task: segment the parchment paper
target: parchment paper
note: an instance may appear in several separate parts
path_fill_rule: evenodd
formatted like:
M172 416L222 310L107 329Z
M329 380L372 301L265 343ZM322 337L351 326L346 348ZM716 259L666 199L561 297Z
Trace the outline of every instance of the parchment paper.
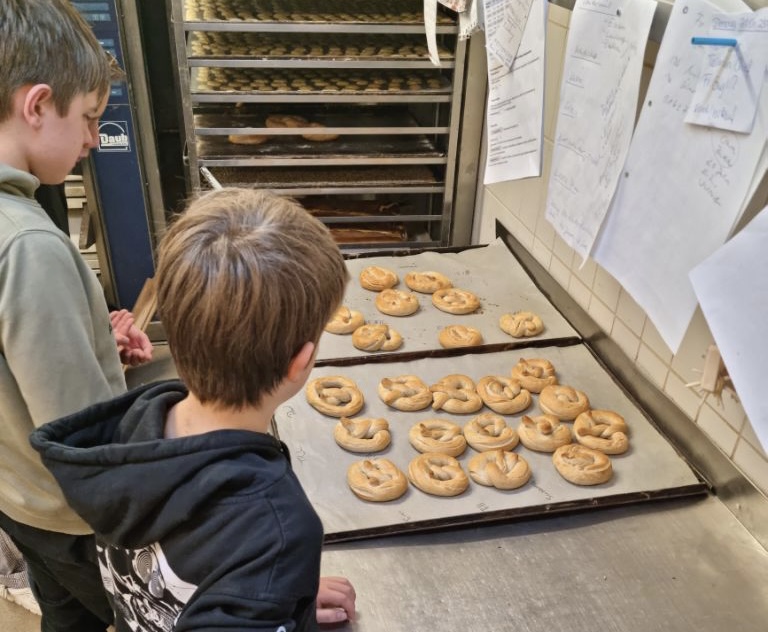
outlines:
M412 486L401 499L385 503L365 502L353 495L346 484L346 470L350 464L367 456L346 452L335 443L332 431L338 419L324 416L311 408L302 391L276 411L277 434L291 449L293 467L324 525L327 539L347 539L416 529L420 526L462 523L504 515L542 513L564 507L576 508L618 503L657 496L659 491L692 489L703 490L703 486L686 463L619 387L585 347L580 344L568 347L546 347L534 350L462 355L456 358L427 358L410 362L315 368L310 378L333 375L343 375L356 381L365 396L366 405L357 416L385 417L389 422L393 441L386 450L375 455L390 459L406 474L410 460L418 454L408 441L408 431L414 424L429 418L449 419L463 426L475 415L453 415L428 409L407 414L388 408L377 396L377 385L383 377L414 373L430 385L450 373L464 373L476 381L488 374L507 375L521 356L547 358L554 364L561 383L576 387L587 394L593 408L613 409L624 417L630 429L630 450L623 455L611 457L614 470L613 478L605 484L588 487L576 486L562 479L553 466L550 454L534 452L520 445L514 449L527 459L533 472L532 480L519 490L504 491L483 487L471 481L469 490L457 497L443 498L431 496ZM508 424L517 429L522 414L539 414L538 395L533 395L533 405L523 413L506 417ZM459 459L466 472L468 459L476 452L470 448Z
M395 352L366 352L358 350L352 344L351 335L323 334L319 344L318 359L359 358L428 351L442 348L438 341L439 332L449 324L461 324L475 327L481 331L485 345L500 344L527 346L536 341L551 341L567 338L580 339L578 334L535 285L522 267L501 240L498 239L487 246L454 253L425 252L414 255L398 256L366 257L346 261L351 277L343 303L348 307L362 312L367 322L386 323L404 337L404 345ZM366 267L375 265L386 267L396 272L401 280L395 288L410 291L403 280L407 272L438 271L451 279L455 287L471 291L478 296L481 306L477 312L465 315L454 315L443 312L432 305L430 294L416 294L420 303L420 310L408 317L389 316L379 312L375 305L376 292L363 289L359 282L359 274ZM499 328L499 319L503 314L522 310L534 312L542 318L546 329L540 334L530 338L513 338Z

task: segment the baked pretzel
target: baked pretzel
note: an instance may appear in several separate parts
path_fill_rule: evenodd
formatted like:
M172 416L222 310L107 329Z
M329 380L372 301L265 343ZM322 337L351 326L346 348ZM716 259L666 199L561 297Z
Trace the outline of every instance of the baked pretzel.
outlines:
M364 325L365 321L362 313L344 306L339 306L325 327L325 331L335 334L348 334L353 332L360 327Z
M434 306L442 311L453 314L467 314L476 311L480 305L479 300L475 294L465 290L454 288L446 288L437 291L432 294L432 302Z
M369 453L378 452L385 449L391 443L391 437L387 420L380 418L354 418L342 417L334 428L334 439L339 446L349 451L359 453Z
M416 312L419 308L419 302L415 294L401 290L389 289L385 289L376 296L375 303L378 310L385 314L395 316L407 316Z
M452 287L452 283L449 278L438 272L428 271L426 272L411 272L406 274L405 279L405 283L411 290L423 293L432 294L438 290Z
M606 454L622 454L629 449L628 432L628 427L623 417L617 413L607 410L599 410L595 409L579 414L574 423L574 433L577 441L584 446L601 451Z
M518 428L518 433L520 440L526 448L540 452L553 452L559 447L572 442L571 430L556 417L548 414L532 417L524 415Z
M494 411L500 414L511 415L522 411L528 408L532 401L531 393L523 388L517 380L500 376L489 375L480 379L477 384L477 392L485 404Z
M365 351L393 351L399 348L403 343L403 338L399 333L385 324L368 324L360 327L355 330L352 335L352 343L358 349Z
M539 395L539 406L544 413L551 414L563 421L569 421L573 420L580 414L588 410L590 405L589 400L585 393L570 386L557 384L546 386Z
M459 374L453 374L444 377L429 387L433 395L432 409L437 410L444 410L449 413L464 414L475 413L483 407L483 401L476 391L474 382L469 377Z
M319 377L308 383L305 391L308 402L317 410L326 415L334 417L349 417L357 413L363 408L364 402L363 395L353 380L340 376Z
M579 485L596 485L609 481L613 472L610 458L601 452L579 444L570 444L559 447L553 454L553 463L559 474L572 483Z
M243 145L260 145L268 141L270 137L265 135L253 134L231 134L227 136L228 143Z
M455 496L464 492L469 487L469 479L462 469L460 464L455 458L445 454L433 453L426 453L416 456L410 463L408 469L408 478L417 488L426 493L439 496Z
M399 281L398 275L390 269L379 266L368 266L361 271L359 275L359 279L361 286L365 289L378 292L394 287Z
M449 325L442 329L438 336L438 340L442 347L447 348L456 348L476 346L483 344L483 337L479 330L473 327L461 325Z
M338 134L324 133L318 134L302 134L303 138L312 142L326 142L338 139L339 135ZM317 128L321 129L327 127L321 123L315 122L310 122L305 126L312 128Z
M378 458L380 459L368 459L352 463L347 470L347 481L350 488L355 495L364 500L375 502L384 502L394 500L402 496L407 490L408 482L404 474L388 459Z
M539 358L533 359L527 359L521 358L511 371L511 377L519 381L521 386L532 393L540 393L544 387L558 383L554 367L549 360Z
M519 435L512 427L508 426L504 418L494 412L485 412L476 416L463 427L464 438L471 447L479 452L498 449L505 450L512 450L519 442Z
M544 327L542 320L538 315L528 311L521 311L513 313L508 313L501 316L499 322L500 327L503 331L511 336L518 338L535 336L543 331Z
M429 419L413 425L409 432L409 441L414 448L420 452L435 452L455 457L463 454L466 449L467 443L462 433L461 427L451 421L440 419Z
M514 452L499 450L491 450L474 455L469 461L467 465L470 477L476 482L481 485L507 490L519 488L530 480L532 472L526 459Z
M271 114L266 117L265 123L267 128L297 128L306 127L309 122L306 118L300 116L279 114Z
M380 382L378 388L378 394L385 404L402 411L414 411L421 410L431 405L433 400L433 395L428 386L419 378L413 375L403 375L391 378L383 378Z

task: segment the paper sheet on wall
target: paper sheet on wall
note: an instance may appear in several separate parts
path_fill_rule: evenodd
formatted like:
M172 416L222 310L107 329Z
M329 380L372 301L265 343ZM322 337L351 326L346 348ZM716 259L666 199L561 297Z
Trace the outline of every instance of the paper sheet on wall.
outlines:
M736 0L720 1L717 7L702 0L680 0L673 5L641 114L612 204L593 252L594 259L616 278L647 314L671 350L677 351L696 307L697 301L688 276L692 269L723 244L746 204L745 196L753 178L766 142L768 115L768 90L763 88L753 131L749 135L687 124L683 121L699 78L696 49L691 42L721 9L744 13L749 7Z
M645 46L656 6L655 0L577 0L572 14L567 45L546 209L546 217L566 243L585 260L590 252L609 207L629 148L635 121Z
M739 233L691 271L690 278L702 310L745 411L764 449L768 452L768 400L765 396L765 365L768 354L768 226L768 207L766 207Z
M487 38L486 47L489 54L509 69L513 66L526 26L531 6L533 0L484 0L484 15ZM489 67L493 64L489 61Z
M484 184L488 184L540 175L541 171L547 5L546 0L519 0L517 16L523 13L526 2L530 7L511 70L489 52L488 59L488 71L489 91L487 113L488 144ZM485 13L485 28L487 41L493 41L496 36L509 37L507 28L497 31L498 21L503 21L503 12L497 10L493 21L489 22ZM503 4L502 0L485 0L485 11L493 4ZM507 50L514 46L507 42Z
M699 45L697 50L701 68L696 91L685 118L686 122L749 134L752 131L768 62L768 7L755 12L727 15L714 15L706 37L709 44ZM736 45L722 45L730 41Z

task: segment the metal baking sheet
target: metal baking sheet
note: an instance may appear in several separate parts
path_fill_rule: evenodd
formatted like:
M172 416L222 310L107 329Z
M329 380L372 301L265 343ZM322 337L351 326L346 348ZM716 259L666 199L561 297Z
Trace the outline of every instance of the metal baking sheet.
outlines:
M531 451L521 445L514 449L527 459L533 472L532 480L519 490L501 491L470 482L469 490L454 498L433 497L411 486L402 498L386 503L364 502L352 494L345 481L348 465L367 456L347 452L335 444L332 431L338 420L320 414L308 404L303 391L276 410L275 431L291 450L293 467L323 523L328 541L338 541L487 521L638 502L656 498L702 493L707 490L696 474L586 348L582 344L566 347L544 347L531 352L512 351L466 355L455 358L426 358L410 362L315 368L310 378L341 374L356 381L365 396L365 407L357 416L385 417L389 422L393 441L385 451L375 454L392 460L404 473L417 453L408 443L408 431L415 423L430 418L446 418L464 426L474 415L454 415L430 410L404 413L387 407L376 394L381 378L414 373L430 385L449 373L463 373L476 381L487 374L507 375L521 356L546 358L555 365L560 382L585 391L593 408L614 410L624 417L630 429L630 449L626 454L612 457L614 475L608 483L584 488L567 482L555 471L550 454ZM521 414L506 417L508 424L517 428L522 414L540 414L536 394L532 406ZM470 447L459 459L465 470L468 459L475 453Z
M330 141L311 141L304 138L299 134L293 135L274 135L261 145L242 145L229 142L227 136L207 136L197 137L197 152L201 159L234 158L316 158L320 160L338 158L359 158L363 161L370 158L407 159L430 159L430 162L445 162L445 152L438 149L427 137L410 135L354 136L340 135L338 139ZM311 133L325 133L325 130L319 130Z
M439 332L449 324L461 324L478 328L483 335L484 345L499 349L564 342L570 344L581 341L576 331L536 286L514 256L501 240L497 239L487 246L469 249L456 253L427 251L412 255L364 257L346 261L351 277L343 304L362 313L367 322L387 323L404 337L404 345L395 352L365 352L354 348L350 335L337 335L324 332L319 343L318 360L323 361L340 358L365 359L369 361L384 361L404 354L445 351L438 342ZM361 288L358 275L366 267L374 265L389 268L398 274L400 281L396 288L408 290L403 280L406 273L416 271L438 271L451 279L455 287L471 291L478 296L481 306L477 312L464 315L454 315L443 312L432 306L430 294L417 294L421 307L415 314L405 317L387 316L378 311L374 304L376 293ZM542 318L545 328L541 334L528 338L513 338L501 330L498 323L503 314L516 311L532 311Z

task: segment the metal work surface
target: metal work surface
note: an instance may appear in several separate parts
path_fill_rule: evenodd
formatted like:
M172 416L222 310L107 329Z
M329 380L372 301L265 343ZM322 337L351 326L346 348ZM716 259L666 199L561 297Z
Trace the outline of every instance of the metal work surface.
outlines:
M628 398L583 345L565 347L548 347L532 350L465 355L453 358L431 358L395 363L317 368L310 377L342 375L355 381L365 397L365 407L355 417L387 418L392 438L390 446L377 454L353 454L336 445L332 432L338 420L321 414L310 407L302 391L275 412L277 433L292 451L293 468L324 525L327 540L336 540L415 531L436 526L484 522L520 516L647 500L665 495L699 494L707 490L690 468ZM517 490L503 491L471 482L468 490L455 497L433 497L411 486L402 498L384 503L365 502L357 498L346 485L346 471L351 464L362 459L382 457L390 460L405 473L411 460L419 454L408 442L408 430L426 419L446 419L462 427L478 413L460 415L427 409L413 412L400 412L387 407L376 394L381 378L413 373L429 385L452 373L463 373L476 381L486 375L507 375L523 353L528 357L547 358L556 368L560 382L585 391L593 408L618 411L629 426L630 448L625 454L612 457L613 477L608 482L593 486L577 486L566 481L555 471L550 453L535 452L520 445L514 451L527 460L533 473L531 481ZM530 409L504 417L509 427L518 428L522 414L540 415L537 394ZM458 459L466 473L474 449L469 447Z
M716 497L700 499L682 499L508 524L328 545L323 553L322 574L348 576L357 590L357 621L333 629L358 632L466 631L503 632L765 632L768 619L768 555Z

